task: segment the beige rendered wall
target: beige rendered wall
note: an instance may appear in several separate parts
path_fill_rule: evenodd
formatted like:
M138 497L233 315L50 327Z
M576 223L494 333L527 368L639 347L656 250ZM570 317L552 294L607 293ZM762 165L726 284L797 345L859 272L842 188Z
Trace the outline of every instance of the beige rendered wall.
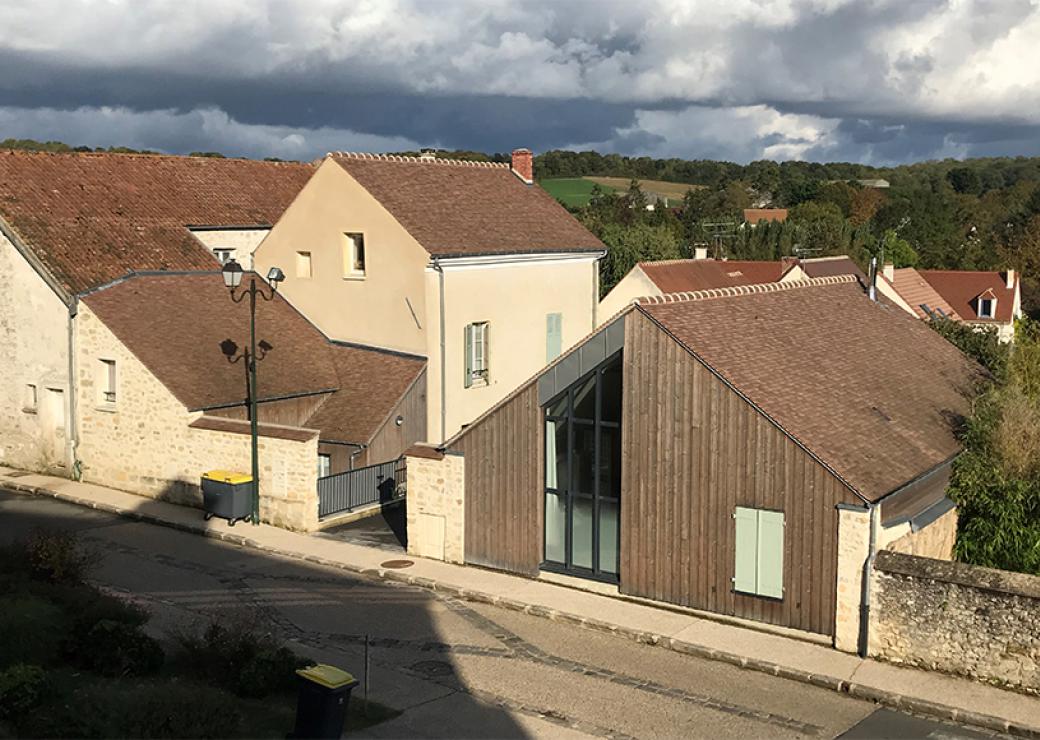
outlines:
M430 317L431 329L424 352L428 357L428 434L431 441L443 441L484 412L546 365L546 342L547 314L562 313L562 352L592 332L597 263L593 256L579 258L530 260L474 267L452 267L449 260L442 261L445 285L446 431L442 439L440 414L441 382L438 273L432 269L426 270L427 290L426 314ZM489 383L465 388L465 328L469 323L489 321Z
M925 527L915 532L911 531L908 524L902 525L887 537L889 541L881 548L900 553L948 561L953 559L953 549L956 541L957 523L957 510L953 509Z
M427 331L424 270L429 258L426 252L404 229L358 182L333 160L325 160L254 253L255 269L263 275L273 266L281 267L287 277L279 290L301 312L331 338L420 354L427 353ZM364 279L343 277L343 233L364 233L366 270ZM296 277L296 252L311 252L312 278Z
M83 464L83 480L173 502L200 505L199 479L202 472L213 469L250 470L250 439L249 435L189 428L189 424L200 414L188 412L154 375L128 350L86 306L80 305L77 352L77 402L80 430L79 456ZM261 516L264 521L291 529L308 531L317 527L317 435L305 442L266 437L260 437ZM95 367L101 358L116 360L117 404L110 410L98 403Z
M464 563L465 508L464 503L464 458L460 455L441 455L430 448L430 455L406 455L408 554L456 563Z
M64 474L69 457L68 390L68 310L65 304L6 237L0 233L0 377L3 381L0 385L0 465ZM36 385L38 401L36 411L26 409L27 384Z
M635 299L641 297L662 295L662 291L652 282L640 268L636 266L616 284L606 296L599 302L596 319L599 326L603 325Z

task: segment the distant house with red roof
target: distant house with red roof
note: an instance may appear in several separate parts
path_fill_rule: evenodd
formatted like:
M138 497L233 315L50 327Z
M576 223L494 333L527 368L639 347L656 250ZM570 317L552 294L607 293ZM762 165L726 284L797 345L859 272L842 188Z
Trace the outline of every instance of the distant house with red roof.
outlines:
M853 260L844 255L805 259L791 257L775 261L721 260L707 258L699 254L697 258L689 259L640 262L601 300L597 320L606 321L634 300L641 298L751 285L793 281L813 278L852 275L862 284L866 285L866 276Z
M753 226L761 222L785 222L788 216L788 210L783 208L751 208L743 210L743 216L744 222Z
M1001 341L1012 341L1014 334L1014 321L1022 316L1020 276L1014 270L1000 271L973 271L921 270L913 268L892 269L892 265L885 265L883 277L905 303L905 308L921 318L943 317L977 326L995 329Z

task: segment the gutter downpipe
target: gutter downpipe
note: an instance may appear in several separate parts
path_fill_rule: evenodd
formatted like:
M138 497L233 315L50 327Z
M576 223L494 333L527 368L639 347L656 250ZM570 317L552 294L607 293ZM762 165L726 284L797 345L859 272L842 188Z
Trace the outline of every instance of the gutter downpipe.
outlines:
M434 256L432 264L434 270L438 273L439 279L439 328L440 336L439 340L440 352L440 412L441 430L440 437L442 445L446 438L446 340L445 317L445 278L443 268L438 259Z
M880 512L879 502L868 503L868 514L870 518L870 528L868 556L863 566L860 617L859 653L860 658L867 658L869 651L869 644L872 585L872 573L877 554L877 530Z
M77 457L78 440L77 409L76 399L77 393L75 352L76 346L75 338L76 318L78 314L78 297L73 295L68 305L68 371L69 381L68 386L69 396L68 400L69 410L69 419L68 424L69 434L67 455L70 474L73 480L79 481L81 477L81 464Z

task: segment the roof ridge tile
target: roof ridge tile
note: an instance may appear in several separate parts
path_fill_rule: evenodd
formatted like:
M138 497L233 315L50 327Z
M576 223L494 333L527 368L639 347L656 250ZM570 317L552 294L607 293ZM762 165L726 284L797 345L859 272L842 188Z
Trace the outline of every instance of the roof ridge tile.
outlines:
M786 282L787 283L776 282L708 289L699 291L688 291L663 294L659 296L647 296L636 298L631 302L642 305L647 305L712 299L778 292L801 288L816 287L857 282L855 276L849 275L837 275Z
M464 160L437 157L426 159L419 157L403 155L362 152L335 151L328 153L328 157L396 162L412 164L435 165L452 165L476 167L509 169L511 164L503 162Z

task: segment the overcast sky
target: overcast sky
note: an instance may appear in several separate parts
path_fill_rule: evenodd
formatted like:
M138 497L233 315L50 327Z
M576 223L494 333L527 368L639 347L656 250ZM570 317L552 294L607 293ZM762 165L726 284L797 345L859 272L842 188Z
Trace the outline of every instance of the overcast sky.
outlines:
M426 0L0 0L0 137L51 139L93 146L123 145L167 151L218 150L225 154L310 159L331 150L390 151L427 146L484 150L587 148L636 155L752 161L760 158L858 161L883 164L953 156L1040 155L1040 0L650 0L545 2Z

